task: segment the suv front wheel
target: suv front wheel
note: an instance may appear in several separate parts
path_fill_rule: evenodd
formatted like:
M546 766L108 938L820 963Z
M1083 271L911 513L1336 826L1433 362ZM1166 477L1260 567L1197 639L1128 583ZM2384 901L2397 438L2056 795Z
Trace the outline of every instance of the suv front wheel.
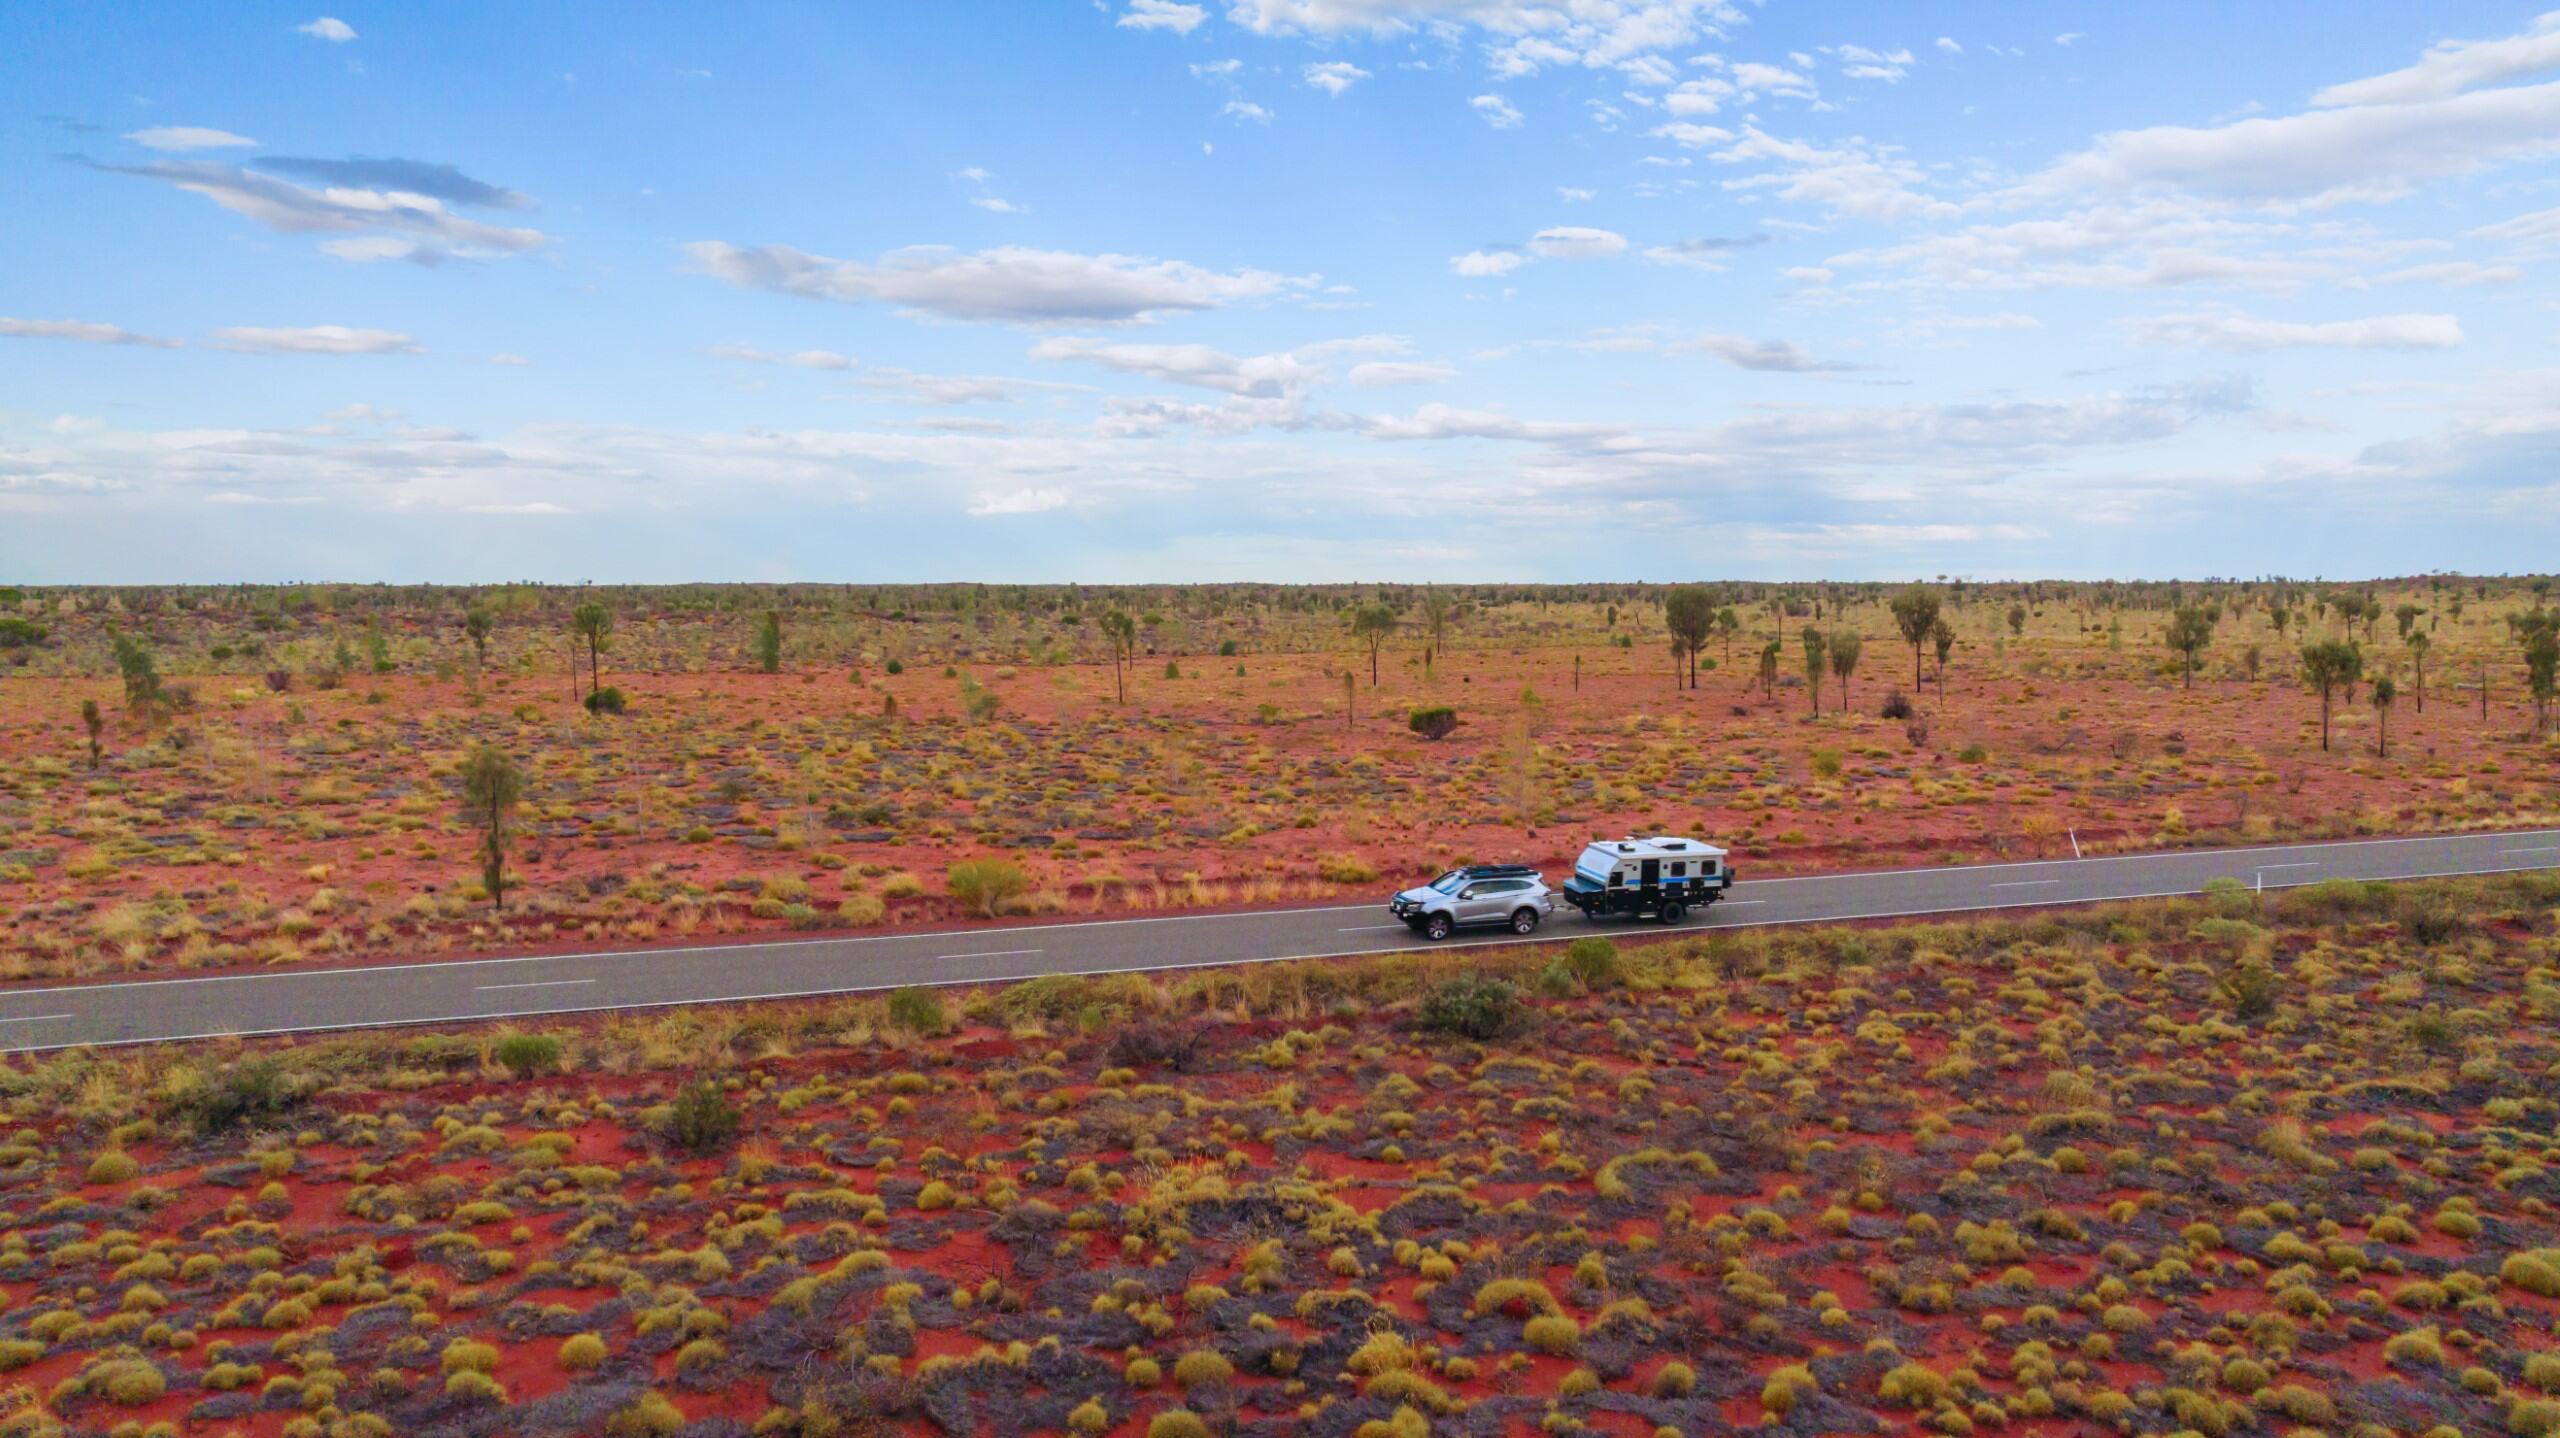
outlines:
M1423 927L1424 937L1434 941L1446 940L1452 932L1454 926L1451 916L1445 913L1435 913L1430 916Z

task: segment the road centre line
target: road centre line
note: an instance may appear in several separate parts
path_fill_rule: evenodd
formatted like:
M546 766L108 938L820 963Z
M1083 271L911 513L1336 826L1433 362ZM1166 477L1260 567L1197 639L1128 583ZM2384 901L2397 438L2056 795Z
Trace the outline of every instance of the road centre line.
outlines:
M2048 879L1998 882L1987 886L1991 888L2034 887L2060 884L2062 880L2055 878Z
M1042 954L1045 950L1034 948L998 951L977 951L937 955L934 960L938 962L959 959L1021 956L1032 956Z
M0 1023L36 1023L69 1019L73 1016L69 1014L48 1014L28 1016L0 1018Z
M475 986L474 992L569 986L590 985L598 981L592 978L583 978Z

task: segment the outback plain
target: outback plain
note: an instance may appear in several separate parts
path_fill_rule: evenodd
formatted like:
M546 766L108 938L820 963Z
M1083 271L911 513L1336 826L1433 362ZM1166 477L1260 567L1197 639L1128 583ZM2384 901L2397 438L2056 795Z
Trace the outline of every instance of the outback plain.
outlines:
M2527 873L2407 885L2341 883L1951 921L1695 933L1649 927L1546 944L404 1031L19 1056L0 1072L0 1434L382 1435L1319 1434L2395 1434L2560 1434L2560 879ZM0 694L7 975L54 982L1113 913L1373 898L1462 858L1561 865L1591 835L1686 831L1729 843L1746 875L2541 824L2554 812L2549 611L2524 584L2428 578L2382 585L1223 590L52 591L15 595Z

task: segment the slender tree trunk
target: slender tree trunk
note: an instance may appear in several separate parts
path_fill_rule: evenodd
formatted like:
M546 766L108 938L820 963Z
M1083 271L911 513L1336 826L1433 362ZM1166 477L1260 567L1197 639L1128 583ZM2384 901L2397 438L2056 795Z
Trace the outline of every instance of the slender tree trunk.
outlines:
M2331 697L2329 691L2324 687L2321 698L2322 747L2325 753L2330 746Z

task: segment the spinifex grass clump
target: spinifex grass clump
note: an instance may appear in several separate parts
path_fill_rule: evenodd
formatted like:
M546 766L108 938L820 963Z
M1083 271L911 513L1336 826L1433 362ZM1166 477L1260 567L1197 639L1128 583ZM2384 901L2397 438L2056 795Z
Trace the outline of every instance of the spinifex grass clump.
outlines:
M858 1412L880 1432L1216 1432L1232 1417L1386 1435L1565 1428L1711 1433L1750 1413L1803 1433L1915 1425L1946 1435L2050 1425L2137 1431L2406 1428L2411 1410L2465 1432L2530 1433L2559 1399L2560 1193L2554 1193L2560 883L2525 876L2387 894L2204 898L1945 924L1677 935L1600 950L1528 946L934 991L936 1026L898 996L614 1015L571 1027L254 1042L235 1051L78 1051L18 1060L0 1091L0 1155L21 1220L0 1227L0 1279L22 1274L29 1300L0 1314L0 1358L69 1433L159 1422L163 1413L337 1413L354 1433L522 1423L585 1433L676 1434L711 1419L797 1435ZM2280 979L2274 1011L2243 1022L2219 982L2236 956L2266 963ZM2432 1007L2456 1029L2448 1046L2410 1030Z

